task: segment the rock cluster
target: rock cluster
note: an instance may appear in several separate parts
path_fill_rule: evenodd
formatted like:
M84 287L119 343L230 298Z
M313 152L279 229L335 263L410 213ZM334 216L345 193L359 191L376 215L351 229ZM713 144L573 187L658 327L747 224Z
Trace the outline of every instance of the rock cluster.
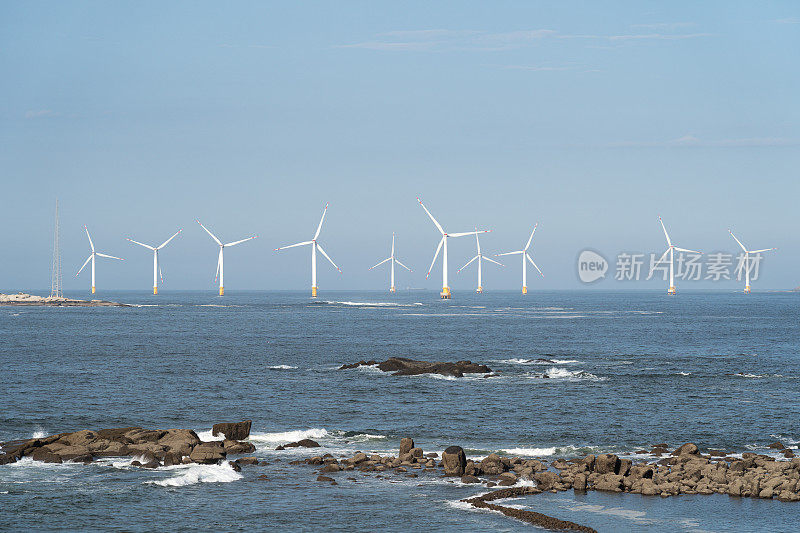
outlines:
M202 442L196 433L189 429L150 430L137 427L103 429L98 431L88 430L52 435L47 437L3 443L0 465L15 462L24 457L30 457L34 460L52 463L60 463L66 461L88 463L96 458L109 457L138 457L131 465L149 468L189 463L215 464L231 455L249 453L256 450L252 443L228 439L221 441Z
M391 372L397 376L410 376L424 374L438 374L453 377L463 377L464 374L471 373L489 374L493 371L487 366L469 361L443 362L430 362L398 357L393 357L381 362L371 360L367 361L363 360L356 363L341 365L340 370L356 368L360 366L375 366L383 372Z

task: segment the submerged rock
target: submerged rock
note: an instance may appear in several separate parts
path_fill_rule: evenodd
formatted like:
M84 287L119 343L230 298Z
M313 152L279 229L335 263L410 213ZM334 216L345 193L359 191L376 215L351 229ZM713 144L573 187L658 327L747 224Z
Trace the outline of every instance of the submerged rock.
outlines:
M398 376L410 376L424 374L437 374L452 377L462 377L467 373L476 373L485 374L493 372L488 366L465 360L453 362L431 362L398 357L392 357L383 362L367 361L361 361L357 363L341 365L340 369L349 369L361 366L377 366L382 372L390 372Z

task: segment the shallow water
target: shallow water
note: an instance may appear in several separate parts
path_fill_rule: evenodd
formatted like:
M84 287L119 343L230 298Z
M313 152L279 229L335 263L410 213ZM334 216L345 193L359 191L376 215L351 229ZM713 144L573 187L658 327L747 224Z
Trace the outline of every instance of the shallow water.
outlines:
M223 299L206 292L164 293L156 297L142 293L104 293L98 297L143 305L135 308L0 308L1 374L0 441L71 430L139 425L152 428L187 427L206 433L214 422L253 418L252 441L271 465L246 468L238 475L225 465L140 471L122 459L89 465L45 465L28 461L0 468L0 529L104 529L149 530L157 526L231 530L262 528L305 530L523 530L531 527L491 512L465 510L457 500L486 490L438 478L341 476L337 487L315 482L315 469L287 465L288 460L320 451L273 451L276 445L307 436L319 441L332 454L396 450L401 436L410 436L428 452L458 443L476 458L495 451L524 456L565 456L605 451L628 454L661 441L676 446L686 441L730 451L759 451L778 438L796 449L800 433L800 346L797 321L800 295L788 293L743 294L684 292L674 298L658 293L535 292L523 297L515 293L455 293L452 301L441 301L434 292L368 293L324 293L314 302L303 292L229 292ZM798 504L722 497L686 496L667 499L567 491L508 502L603 530L692 531L792 530L800 516ZM468 359L489 365L497 375L447 379L440 376L392 377L372 368L336 371L340 364L394 356L436 360ZM270 481L254 480L264 472Z

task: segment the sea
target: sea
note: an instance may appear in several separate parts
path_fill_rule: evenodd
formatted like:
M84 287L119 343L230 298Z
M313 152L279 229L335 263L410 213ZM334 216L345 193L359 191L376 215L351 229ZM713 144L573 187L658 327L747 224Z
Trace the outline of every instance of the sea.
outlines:
M184 530L219 531L529 531L534 527L491 511L475 510L459 500L492 490L436 475L386 476L348 472L333 474L339 484L316 482L317 469L288 462L327 452L339 457L359 451L396 454L401 437L411 437L427 454L460 444L473 459L492 453L549 460L609 452L643 461L654 444L696 443L701 449L778 454L766 447L777 439L795 451L800 441L800 294L785 292L742 293L686 291L672 297L660 292L534 291L528 293L454 291L452 300L441 300L434 291L364 292L323 292L314 300L305 292L176 292L165 290L158 297L142 292L99 292L96 297L135 305L123 308L0 307L0 442L76 430L136 426L148 428L192 428L206 440L214 423L253 419L251 441L266 464L235 471L227 464L178 466L148 470L131 467L131 458L103 459L90 464L43 464L26 459L0 468L0 530L119 531ZM571 491L505 500L504 505L524 508L605 531L798 531L800 504L719 495L662 497ZM396 356L435 361L470 360L488 365L494 373L452 378L436 375L396 377L372 367L338 370L342 364ZM275 451L276 446L303 438L317 440L322 448Z

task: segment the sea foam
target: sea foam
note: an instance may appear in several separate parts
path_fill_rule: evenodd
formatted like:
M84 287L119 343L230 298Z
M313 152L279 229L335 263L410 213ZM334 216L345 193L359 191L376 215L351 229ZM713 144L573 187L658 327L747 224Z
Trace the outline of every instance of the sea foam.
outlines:
M145 483L168 487L178 487L192 485L200 483L226 483L235 481L242 478L241 474L237 472L231 467L230 463L226 461L218 465L207 465L191 464L184 467L179 467L175 469L181 474L161 480L148 481Z

